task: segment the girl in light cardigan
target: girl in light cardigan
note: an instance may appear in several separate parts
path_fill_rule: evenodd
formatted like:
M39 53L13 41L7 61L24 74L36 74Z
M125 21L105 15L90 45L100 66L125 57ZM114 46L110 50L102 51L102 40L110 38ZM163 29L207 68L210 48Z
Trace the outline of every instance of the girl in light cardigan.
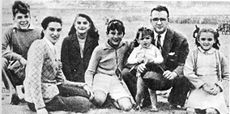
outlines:
M223 80L228 80L229 78L229 66L227 61L223 54L218 50L219 48L219 44L217 32L210 28L204 28L199 31L196 38L196 42L197 48L189 53L184 68L184 74L190 81L194 86L194 88L191 92L188 98L186 105L188 114L192 114L197 113L200 111L207 114L227 114L227 108L225 103L223 91L224 89L222 85Z

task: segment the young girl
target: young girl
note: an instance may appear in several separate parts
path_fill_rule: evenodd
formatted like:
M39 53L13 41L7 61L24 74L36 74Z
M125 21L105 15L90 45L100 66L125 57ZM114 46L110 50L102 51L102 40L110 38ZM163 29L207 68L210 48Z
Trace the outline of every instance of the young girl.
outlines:
M107 41L103 44L97 46L94 50L87 69L85 73L85 80L87 84L88 85L93 89L94 95L94 103L98 106L102 106L103 104L106 100L108 95L114 100L117 107L118 108L122 110L128 111L132 109L133 103L134 103L130 93L127 88L127 87L123 81L120 77L120 71L123 67L123 62L125 54L128 50L129 48L128 43L122 42L122 38L124 37L125 33L125 28L122 22L119 20L114 19L109 22L107 28Z
M194 86L194 88L191 92L189 96L186 104L187 110L187 112L192 114L197 112L200 111L207 114L225 114L227 113L227 109L224 98L223 91L222 80L228 80L229 77L228 64L223 54L218 51L219 47L219 43L217 33L213 29L209 28L204 28L199 31L196 38L196 43L197 47L195 50L191 51L187 58L184 69L184 73L185 75L190 81Z
M132 65L134 65L132 69L131 67L131 70L140 64L144 64L146 65L148 63L153 62L157 64L159 64L163 62L163 58L160 51L158 50L159 49L152 44L151 43L153 38L151 35L153 34L151 30L144 27L143 27L139 29L137 33L136 39L139 44L139 46L135 48L134 49L130 55L127 61L127 64ZM137 79L137 91L136 98L137 107L135 108L139 109L141 106L141 102L143 98L144 88L144 84L143 80L141 76L141 73L137 71L136 73ZM148 89L150 94L151 99L156 99L156 95L155 91ZM151 100L152 104L152 110L157 111L156 104L155 100Z

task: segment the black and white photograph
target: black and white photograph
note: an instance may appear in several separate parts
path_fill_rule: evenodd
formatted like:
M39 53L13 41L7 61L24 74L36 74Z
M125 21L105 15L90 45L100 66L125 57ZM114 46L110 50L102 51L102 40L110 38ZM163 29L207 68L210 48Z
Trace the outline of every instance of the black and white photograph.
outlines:
M229 105L230 45L230 1L225 0L218 1L194 0L190 1L180 0L176 1L164 0L163 1L157 0L91 0L2 0L1 15L1 44L2 49L1 54L2 58L1 63L1 90L2 114L229 114L230 110Z

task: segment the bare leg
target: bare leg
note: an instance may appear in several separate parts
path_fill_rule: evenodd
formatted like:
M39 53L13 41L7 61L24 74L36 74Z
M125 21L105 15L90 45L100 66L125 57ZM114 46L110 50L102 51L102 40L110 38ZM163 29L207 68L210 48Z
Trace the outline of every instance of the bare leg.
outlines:
M144 84L143 79L139 76L137 79L137 93L135 97L136 102L137 106L136 108L138 109L141 108L141 104L142 106L141 102L143 98L144 88Z
M154 111L154 112L158 111L157 106L156 108L157 102L157 98L156 91L154 90L148 89L150 95L151 105L152 107L150 111Z

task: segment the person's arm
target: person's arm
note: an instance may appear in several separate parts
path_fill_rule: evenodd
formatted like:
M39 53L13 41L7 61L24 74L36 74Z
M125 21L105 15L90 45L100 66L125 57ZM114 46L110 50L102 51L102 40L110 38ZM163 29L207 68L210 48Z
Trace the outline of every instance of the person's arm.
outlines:
M195 58L196 60L195 55L196 52L192 51L194 52L189 53L188 57L187 58L185 63L183 73L184 71L184 76L188 78L191 83L196 87L194 88L200 88L206 83L204 82L200 79L200 77L195 74L195 66L196 68L195 63Z
M91 59L90 59L88 67L85 73L85 81L88 86L92 87L93 81L93 76L95 75L99 62L101 58L101 54L100 51L101 51L98 45L94 50L92 54Z
M61 51L61 60L63 68L62 66L62 68L63 72L66 76L72 74L71 71L70 65L69 50L69 44L68 39L65 38L63 41Z
M9 60L17 60L21 62L22 60L22 63L25 59L20 55L12 51L11 46L12 46L11 42L12 44L12 39L13 29L11 28L7 30L3 36L2 41L2 57L3 57ZM7 48L10 47L10 49Z
M179 77L183 76L183 69L185 61L189 52L189 47L188 43L186 39L183 39L179 47L178 46L178 50L176 50L177 55L178 65L173 71L174 72L179 76L181 76Z
M138 64L138 59L136 58L138 50L136 49L138 48L134 48L127 60L127 64L130 65Z
M217 85L220 89L220 92L222 92L224 87L223 88L223 83L229 82L229 66L227 58L221 53L219 55L220 57L218 58L220 58L221 76L220 78L223 78L219 80L216 84L216 87Z
M43 98L41 86L41 78L42 70L44 59L43 55L44 51L43 48L40 43L35 41L31 46L28 52L28 63L26 67L26 75L31 82L30 84L31 95L33 102L35 105L36 110L38 110L44 108L45 108L45 104Z
M150 58L150 61L148 62L153 62L155 64L161 64L163 62L163 58L161 53L159 49L157 47L153 46L151 52L150 50L151 55L149 58ZM153 56L155 57L150 57Z

